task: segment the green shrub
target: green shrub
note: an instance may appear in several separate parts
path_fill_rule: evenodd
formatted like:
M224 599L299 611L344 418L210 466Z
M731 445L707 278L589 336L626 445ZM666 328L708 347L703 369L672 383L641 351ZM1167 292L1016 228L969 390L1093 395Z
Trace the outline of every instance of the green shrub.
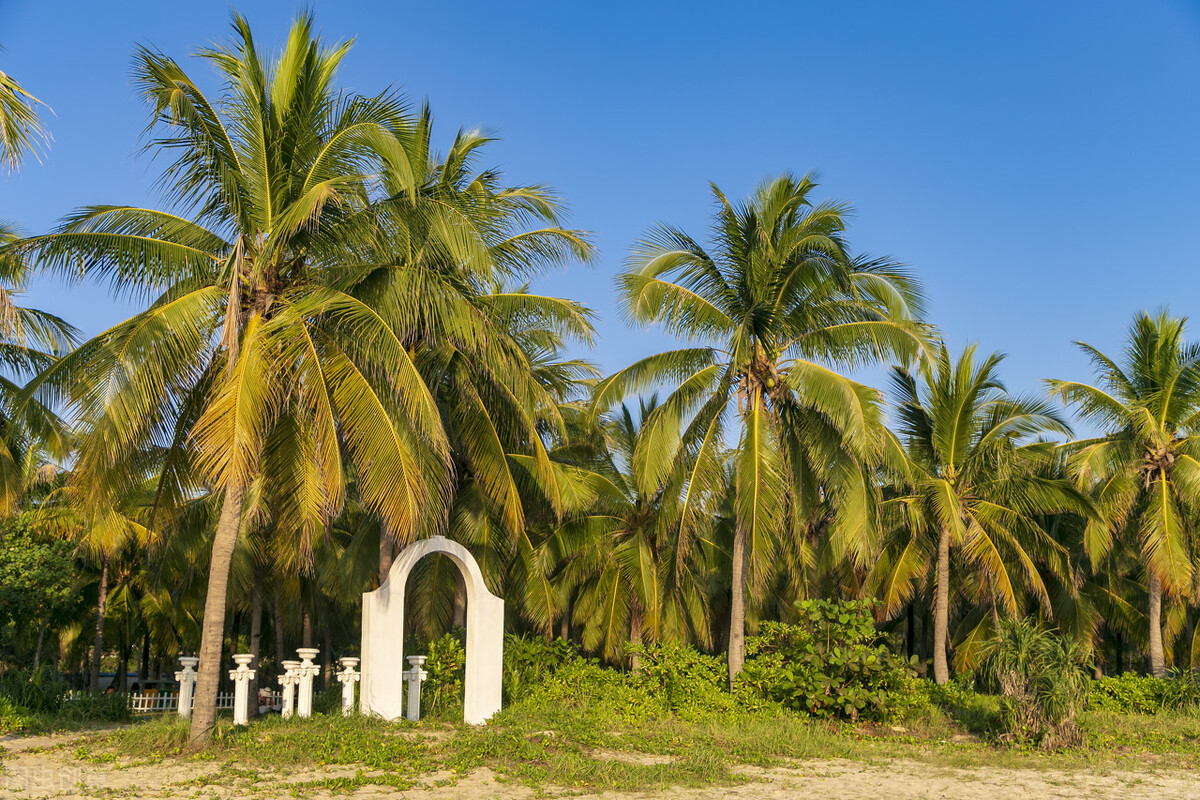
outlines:
M997 686L1001 695L1000 720L1006 736L1019 742L1033 742L1047 748L1080 743L1083 735L1076 721L1087 701L1089 685L1087 670L1090 657L1080 645L1044 628L1027 621L1003 620L1000 624L998 639L984 666L985 675Z
M747 639L747 662L738 687L780 704L784 707L817 717L884 721L902 714L911 707L927 703L907 661L890 652L874 625L870 601L835 602L819 600L796 603L800 618L796 624L763 623L758 636Z
M510 634L505 636L503 663L503 689L505 702L510 703L521 699L564 665L577 659L578 655L573 645L559 637L547 642L544 638Z
M739 704L726 688L728 671L727 661L723 658L700 653L690 646L673 644L636 645L630 650L639 656L640 670L627 676L630 683L645 690L663 711L690 720L699 720L721 713L730 713L739 709Z
M429 644L424 669L429 673L422 690L422 716L458 716L462 714L465 676L465 648L459 637L449 632Z
M1193 712L1200 710L1200 685L1194 672L1186 670L1169 678L1158 678L1127 673L1116 676L1107 676L1091 682L1089 689L1088 709L1135 714L1156 714L1164 711Z
M668 714L665 704L651 692L647 684L622 672L601 666L595 659L576 658L564 663L535 686L531 686L516 704L527 708L552 709L566 720L572 717L604 715L611 715L624 722L635 723Z
M27 733L36 726L33 721L30 710L17 704L7 697L0 695L0 733L9 734Z

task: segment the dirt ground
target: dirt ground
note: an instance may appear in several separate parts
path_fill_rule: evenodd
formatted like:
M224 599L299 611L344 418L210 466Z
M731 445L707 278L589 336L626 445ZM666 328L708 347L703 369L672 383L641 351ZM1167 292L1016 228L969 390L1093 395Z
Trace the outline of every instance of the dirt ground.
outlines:
M1157 766L1144 772L1086 769L1067 771L986 768L966 770L900 760L872 763L843 760L807 761L772 769L744 768L745 784L701 789L676 788L652 792L587 794L545 787L542 795L614 800L629 797L687 800L718 797L775 800L802 798L833 800L936 798L940 800L1035 800L1053 798L1132 800L1200 797L1200 775ZM72 737L0 738L5 751L0 779L0 798L51 798L69 800L80 798L238 798L250 796L266 799L296 797L295 784L356 775L354 767L332 767L274 775L270 771L240 772L211 761L177 761L147 764L92 763L75 758ZM456 780L450 774L428 774L406 789L374 785L336 793L305 786L300 796L311 798L408 798L412 800L473 800L480 798L523 800L539 796L531 788L497 779L489 770L480 769Z

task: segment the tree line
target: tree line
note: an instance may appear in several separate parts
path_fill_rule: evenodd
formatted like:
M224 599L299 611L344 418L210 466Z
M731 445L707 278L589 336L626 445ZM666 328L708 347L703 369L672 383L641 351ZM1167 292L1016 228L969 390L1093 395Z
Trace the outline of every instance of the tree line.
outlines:
M220 676L237 648L279 661L296 640L354 650L359 598L385 576L398 547L426 535L449 535L475 552L494 593L507 598L510 628L573 640L585 651L637 669L632 643L686 642L727 656L731 684L744 664L746 632L765 620L790 620L802 598L874 598L877 620L941 682L978 664L1005 617L1038 619L1091 648L1100 670L1189 668L1198 664L1195 505L1200 485L1200 345L1186 341L1184 318L1139 312L1117 356L1080 344L1095 365L1092 383L1050 379L1042 396L1010 394L1000 379L1001 354L949 350L926 315L919 280L895 260L861 255L850 243L847 205L819 198L813 178L784 172L739 201L712 186L713 224L704 236L660 225L633 245L614 288L629 322L667 332L682 344L605 376L575 354L595 344L594 314L582 301L536 294L530 284L545 272L596 258L588 233L566 227L561 199L546 187L513 185L487 163L488 137L460 129L445 153L436 150L431 109L390 90L371 96L340 89L336 77L350 46L323 40L303 14L278 52L261 52L245 19L234 14L230 39L194 53L222 82L216 95L205 94L178 60L146 46L134 51L134 83L150 112L145 144L162 165L159 207L83 205L45 234L0 227L0 506L9 520L0 571L11 579L35 569L69 579L76 592L55 584L45 604L3 600L13 664L41 660L47 639L61 667L88 671L95 688L106 651L147 674L182 652L200 652L192 741L212 735ZM18 291L36 274L104 284L141 310L87 340L63 319L18 304ZM427 559L414 577L411 629L427 641L464 620L465 589L449 561ZM0 72L0 153L10 171L47 141L37 99ZM894 365L883 391L850 378L866 365ZM1075 440L1068 411L1104 432Z

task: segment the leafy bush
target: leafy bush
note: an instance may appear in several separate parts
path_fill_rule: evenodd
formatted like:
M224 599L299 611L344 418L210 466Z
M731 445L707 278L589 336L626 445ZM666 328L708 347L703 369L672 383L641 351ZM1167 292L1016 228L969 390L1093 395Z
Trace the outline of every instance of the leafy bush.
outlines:
M577 659L578 655L574 647L570 642L557 638L550 641L540 638L509 634L505 638L504 646L503 687L505 702L514 702L525 696L564 665Z
M33 716L29 710L17 704L7 697L0 695L0 733L9 734L27 733L36 726L33 720Z
M640 656L640 672L629 674L629 682L645 690L665 713L671 713L690 720L709 717L715 713L729 713L739 708L736 700L726 689L728 670L726 659L700 653L690 646L672 644L636 645L630 650Z
M528 708L551 709L567 718L611 714L625 722L635 723L667 714L666 706L650 692L649 687L636 678L622 672L601 666L595 659L575 658L563 664L551 673L547 673L541 682L526 691L517 704Z
M796 603L800 619L796 624L763 623L758 636L747 639L747 662L738 686L790 709L814 716L884 721L905 713L909 705L926 703L909 663L889 650L874 625L871 602L858 600L839 602L816 600Z
M428 676L422 690L422 716L457 716L462 714L465 676L465 648L459 637L449 632L429 644L425 666Z
M1087 700L1089 678L1087 671L1089 656L1081 646L1051 631L1027 621L1003 620L1000 625L999 638L985 664L985 673L995 684L1001 693L1000 720L1007 736L1019 742L1035 742L1048 749L1062 745L1078 744L1083 737L1076 720Z
M1190 712L1200 710L1200 685L1194 672L1186 670L1169 678L1158 678L1127 673L1117 676L1107 676L1092 682L1089 688L1088 709L1137 714L1155 714L1165 711Z

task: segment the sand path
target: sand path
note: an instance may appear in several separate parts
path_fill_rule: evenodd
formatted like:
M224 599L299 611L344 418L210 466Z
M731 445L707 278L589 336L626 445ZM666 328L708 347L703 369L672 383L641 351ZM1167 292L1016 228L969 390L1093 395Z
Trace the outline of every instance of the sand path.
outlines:
M1158 765L1143 771L1084 768L1072 771L986 768L965 770L901 760L868 763L846 760L800 761L788 767L739 769L748 782L739 785L701 789L674 788L647 792L586 794L547 787L543 795L593 799L662 798L666 800L698 800L706 798L857 800L861 798L963 800L1039 800L1053 798L1132 800L1200 798L1200 775ZM341 766L274 774L271 770L242 770L211 761L172 760L168 763L97 763L76 758L72 737L27 737L0 741L6 751L0 781L0 798L52 798L56 800L82 800L86 798L258 798L270 800L300 796L308 798L408 798L412 800L473 800L480 798L523 800L539 796L531 788L499 779L488 769L478 769L465 776L436 773L419 777L411 786L364 786L349 792L306 786L296 794L297 784L355 776L357 768Z

